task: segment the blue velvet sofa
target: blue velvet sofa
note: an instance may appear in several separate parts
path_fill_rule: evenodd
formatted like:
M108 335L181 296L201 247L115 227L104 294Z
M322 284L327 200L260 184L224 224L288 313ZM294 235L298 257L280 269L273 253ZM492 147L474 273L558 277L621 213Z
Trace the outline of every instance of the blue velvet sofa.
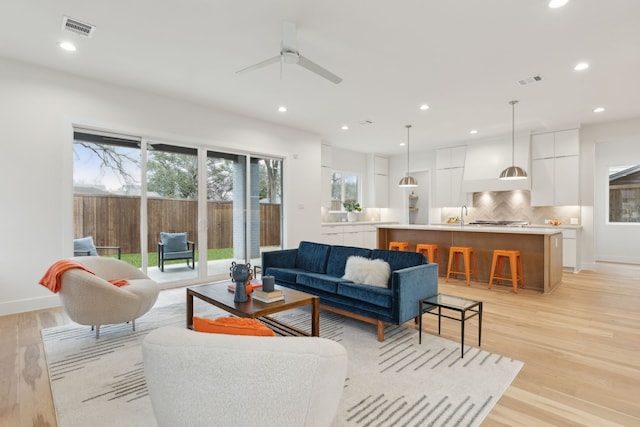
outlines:
M319 296L322 308L377 325L378 341L384 341L384 323L400 325L419 316L419 300L438 294L438 266L434 263L428 264L422 254L418 253L330 245L303 241L298 248L262 253L262 274L274 276L276 284ZM357 283L344 279L346 261L351 256L359 256L371 259L381 259L390 264L391 272L387 288Z

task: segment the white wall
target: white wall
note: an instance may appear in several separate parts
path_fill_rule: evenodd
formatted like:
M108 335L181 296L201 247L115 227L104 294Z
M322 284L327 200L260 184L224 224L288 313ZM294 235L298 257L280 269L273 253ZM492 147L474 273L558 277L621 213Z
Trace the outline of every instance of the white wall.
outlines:
M607 261L629 263L640 263L640 224L607 224L608 209L608 170L610 166L640 164L640 118L595 125L583 126L580 133L581 143L581 192L583 237L587 237L582 247L584 261L589 264L598 261Z
M320 139L317 135L279 126L176 100L92 81L0 58L0 144L2 151L0 158L0 194L2 199L1 220L3 243L0 252L0 315L59 305L57 297L36 282L55 260L72 255L72 139L73 125L77 124L163 140L184 142L200 146L283 157L285 247L296 247L300 240L320 240Z

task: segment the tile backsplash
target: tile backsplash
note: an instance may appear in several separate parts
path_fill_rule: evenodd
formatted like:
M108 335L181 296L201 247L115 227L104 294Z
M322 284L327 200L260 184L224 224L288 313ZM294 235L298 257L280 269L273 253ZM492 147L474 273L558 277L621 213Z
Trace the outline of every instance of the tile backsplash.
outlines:
M526 221L532 224L545 224L545 220L558 219L561 224L570 224L572 219L576 219L579 226L580 222L580 206L542 207L531 207L530 192L525 190L517 190L515 191L504 191L473 193L473 205L468 207L468 215L464 219L465 223L477 220L503 220ZM461 213L460 207L442 209L442 223L446 223L448 218L459 218Z

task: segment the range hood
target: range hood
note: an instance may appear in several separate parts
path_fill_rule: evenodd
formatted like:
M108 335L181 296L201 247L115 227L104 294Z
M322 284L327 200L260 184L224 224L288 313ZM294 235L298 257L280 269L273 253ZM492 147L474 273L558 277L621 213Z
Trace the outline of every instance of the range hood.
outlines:
M462 186L462 192L504 191L517 190L530 190L531 186L530 178L519 180L502 180L498 179L502 170L512 164L512 144L510 135L486 140L482 142L467 145ZM528 132L515 135L515 165L523 167L530 175L531 171L529 157L529 143L530 137Z

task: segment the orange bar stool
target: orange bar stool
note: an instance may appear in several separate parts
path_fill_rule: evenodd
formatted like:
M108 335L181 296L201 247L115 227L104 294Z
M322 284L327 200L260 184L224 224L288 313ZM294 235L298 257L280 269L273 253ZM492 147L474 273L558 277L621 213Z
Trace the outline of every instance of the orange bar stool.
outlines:
M389 243L389 250L408 251L409 251L409 242L405 242L393 241Z
M442 275L442 270L440 260L439 248L437 244L416 244L416 252L422 253L427 259L429 263L438 263L439 275Z
M488 288L491 289L494 278L498 283L502 280L511 280L513 285L513 289L516 294L518 291L518 281L523 289L525 286L521 255L519 250L508 250L496 249L493 253L493 257L489 284ZM502 276L503 262L508 257L510 267L511 277Z
M448 282L451 273L456 279L457 274L465 274L467 284L470 285L471 273L474 276L476 281L478 281L477 271L473 247L467 246L452 246L450 249L446 281ZM459 263L461 256L463 261L464 271L454 270L458 268Z

